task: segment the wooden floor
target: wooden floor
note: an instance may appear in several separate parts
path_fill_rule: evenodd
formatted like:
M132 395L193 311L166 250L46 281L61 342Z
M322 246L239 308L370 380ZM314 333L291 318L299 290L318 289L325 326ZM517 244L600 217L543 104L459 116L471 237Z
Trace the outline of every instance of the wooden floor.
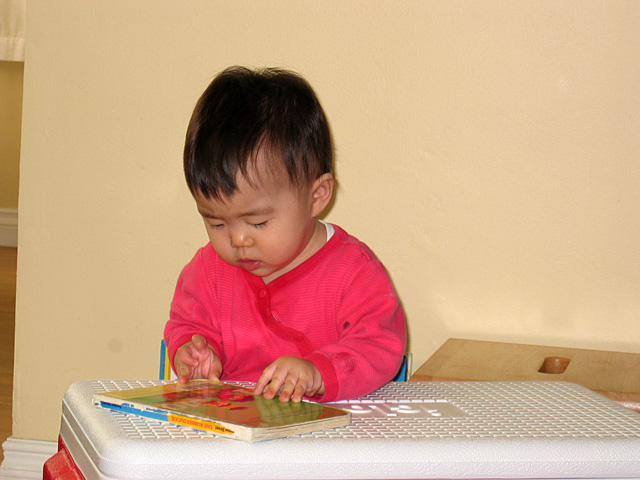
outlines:
M8 247L0 247L0 444L6 440L11 434L12 426L12 403L13 381L14 341L15 319L15 305L16 271L17 249ZM4 453L0 448L0 462Z

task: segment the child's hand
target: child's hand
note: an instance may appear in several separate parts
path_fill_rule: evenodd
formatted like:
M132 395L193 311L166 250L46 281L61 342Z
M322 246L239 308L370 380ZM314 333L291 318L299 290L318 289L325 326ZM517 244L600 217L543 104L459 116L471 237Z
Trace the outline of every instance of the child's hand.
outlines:
M202 335L197 334L192 336L192 340L179 347L174 358L174 365L178 378L178 383L183 384L192 379L201 378L212 380L219 381L222 373L222 364L214 350L206 341Z
M267 399L274 398L280 391L279 400L285 402L291 400L294 402L300 402L304 396L324 395L324 383L321 375L319 371L313 363L298 357L287 356L279 358L264 370L255 387L254 393L258 395L262 394Z

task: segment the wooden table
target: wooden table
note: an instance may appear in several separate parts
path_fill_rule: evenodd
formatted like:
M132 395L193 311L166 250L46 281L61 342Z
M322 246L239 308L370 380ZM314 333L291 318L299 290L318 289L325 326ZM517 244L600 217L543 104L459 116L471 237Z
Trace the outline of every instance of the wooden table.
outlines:
M640 354L558 347L481 341L452 338L447 341L410 377L410 381L506 381L555 380L575 383L595 391L633 410L640 412Z

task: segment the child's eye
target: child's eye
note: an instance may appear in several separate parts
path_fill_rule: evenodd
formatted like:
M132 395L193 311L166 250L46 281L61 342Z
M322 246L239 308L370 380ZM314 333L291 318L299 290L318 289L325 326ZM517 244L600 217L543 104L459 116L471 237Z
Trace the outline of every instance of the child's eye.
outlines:
M256 228L262 228L266 226L267 222L268 221L263 221L265 222L262 222L254 224L252 225Z
M210 228L216 230L214 229L219 229L223 227L223 224L214 224L210 223L209 226Z

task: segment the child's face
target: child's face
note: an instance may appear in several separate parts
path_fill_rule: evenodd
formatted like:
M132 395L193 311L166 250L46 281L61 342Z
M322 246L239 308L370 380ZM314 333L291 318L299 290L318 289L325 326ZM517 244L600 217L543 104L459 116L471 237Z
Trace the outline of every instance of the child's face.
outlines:
M203 218L211 244L219 256L228 263L262 278L268 283L296 267L311 256L323 246L326 240L326 233L322 225L314 218L320 213L318 203L314 197L314 188L316 184L304 192L290 186L288 182L273 175L263 175L251 185L242 175L237 179L238 190L230 198L220 199L207 198L197 192L195 198L198 209Z

